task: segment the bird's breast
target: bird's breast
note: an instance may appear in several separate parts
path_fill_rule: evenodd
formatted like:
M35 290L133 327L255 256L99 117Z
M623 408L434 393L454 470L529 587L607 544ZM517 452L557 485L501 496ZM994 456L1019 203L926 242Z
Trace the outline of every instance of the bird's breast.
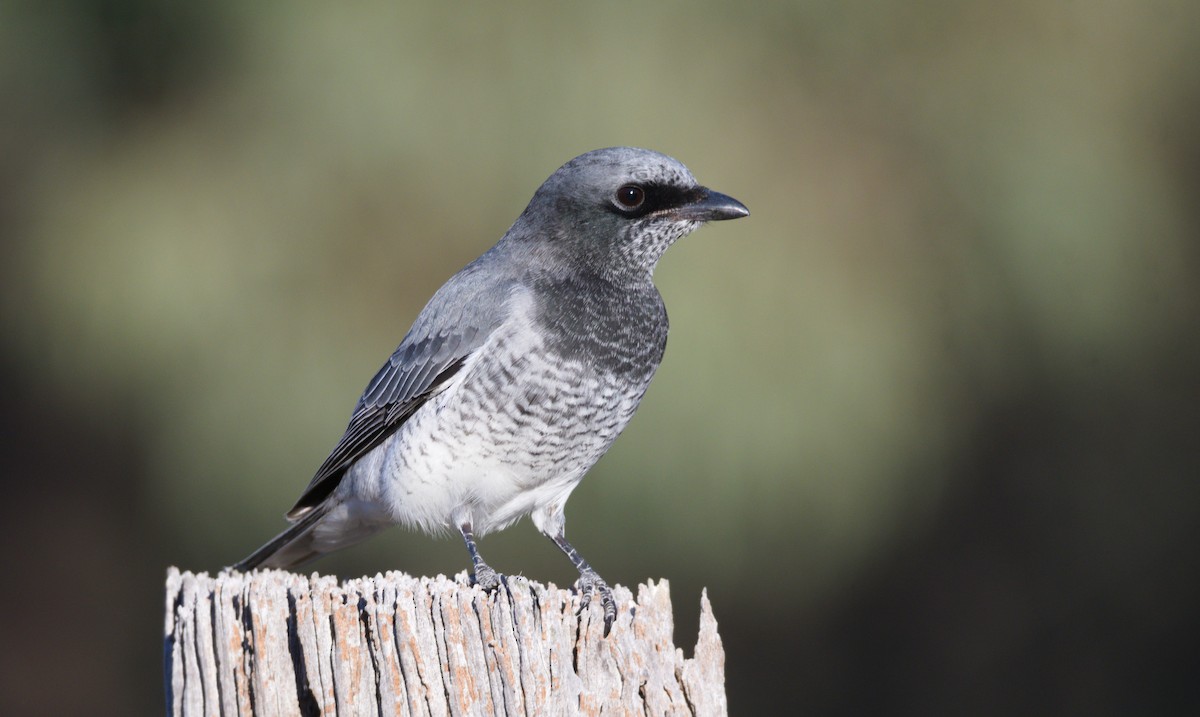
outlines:
M663 357L668 331L668 318L660 294L650 282L622 285L584 277L576 277L539 286L535 322L544 338L546 351L571 361L576 361L594 372L611 374L633 383L649 380Z
M480 531L500 527L546 501L566 494L605 452L631 419L661 359L665 335L665 313L659 321L652 312L626 312L624 321L595 307L572 312L548 311L529 294L518 294L512 303L510 318L487 339L451 383L407 422L378 469L395 519L429 528L445 525L448 518L468 505Z

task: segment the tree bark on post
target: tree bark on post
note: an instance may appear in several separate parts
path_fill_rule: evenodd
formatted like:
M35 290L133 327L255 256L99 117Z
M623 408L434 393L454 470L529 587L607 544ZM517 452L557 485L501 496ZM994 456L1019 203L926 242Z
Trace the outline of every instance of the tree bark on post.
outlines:
M338 583L335 578L275 571L223 572L215 577L170 569L167 579L164 653L167 705L172 715L585 715L612 714L663 715L725 715L724 652L707 596L702 594L699 640L690 660L672 643L673 621L667 581L640 585L636 602L627 588L613 587L619 613L609 636L604 638L602 612L597 604L577 616L579 597L574 592L513 577L491 596L466 583L466 578L417 578L395 572Z

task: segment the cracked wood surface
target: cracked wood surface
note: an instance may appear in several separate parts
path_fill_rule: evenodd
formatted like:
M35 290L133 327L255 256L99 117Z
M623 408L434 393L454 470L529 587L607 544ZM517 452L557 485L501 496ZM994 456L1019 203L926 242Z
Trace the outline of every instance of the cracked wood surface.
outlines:
M417 578L395 572L338 583L334 577L306 576L281 571L223 572L215 577L170 569L167 577L165 643L167 707L172 715L725 715L724 652L707 596L702 594L699 638L691 659L672 643L673 621L667 581L640 585L636 601L626 587L613 586L619 612L610 635L603 638L603 620L598 601L577 617L578 594L513 576L492 596L467 584L467 578Z

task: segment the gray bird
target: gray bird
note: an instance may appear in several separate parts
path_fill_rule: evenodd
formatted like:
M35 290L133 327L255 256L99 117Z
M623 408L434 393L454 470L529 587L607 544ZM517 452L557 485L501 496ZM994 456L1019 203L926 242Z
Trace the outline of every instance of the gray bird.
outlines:
M564 505L570 493L630 421L662 359L668 333L668 316L651 274L668 246L708 221L740 218L750 213L739 201L699 185L685 166L670 157L643 149L617 147L588 152L566 163L544 182L521 215L495 246L461 270L436 292L393 354L368 385L354 409L345 432L288 515L289 528L234 567L243 571L259 567L289 568L356 543L391 525L401 524L435 534L458 531L470 553L475 583L490 591L500 584L499 576L481 557L474 540L530 514L537 529L552 540L576 566L584 608L596 592L603 604L606 635L617 612L608 585L565 538Z

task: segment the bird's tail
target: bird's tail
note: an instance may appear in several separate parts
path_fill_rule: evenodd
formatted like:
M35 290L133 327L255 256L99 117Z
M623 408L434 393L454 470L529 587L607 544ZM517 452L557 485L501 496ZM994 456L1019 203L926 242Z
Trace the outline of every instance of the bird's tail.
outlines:
M260 567L286 569L303 564L325 553L316 547L313 530L329 511L328 501L313 508L288 528L243 560L235 564L232 568L242 571L247 571Z

